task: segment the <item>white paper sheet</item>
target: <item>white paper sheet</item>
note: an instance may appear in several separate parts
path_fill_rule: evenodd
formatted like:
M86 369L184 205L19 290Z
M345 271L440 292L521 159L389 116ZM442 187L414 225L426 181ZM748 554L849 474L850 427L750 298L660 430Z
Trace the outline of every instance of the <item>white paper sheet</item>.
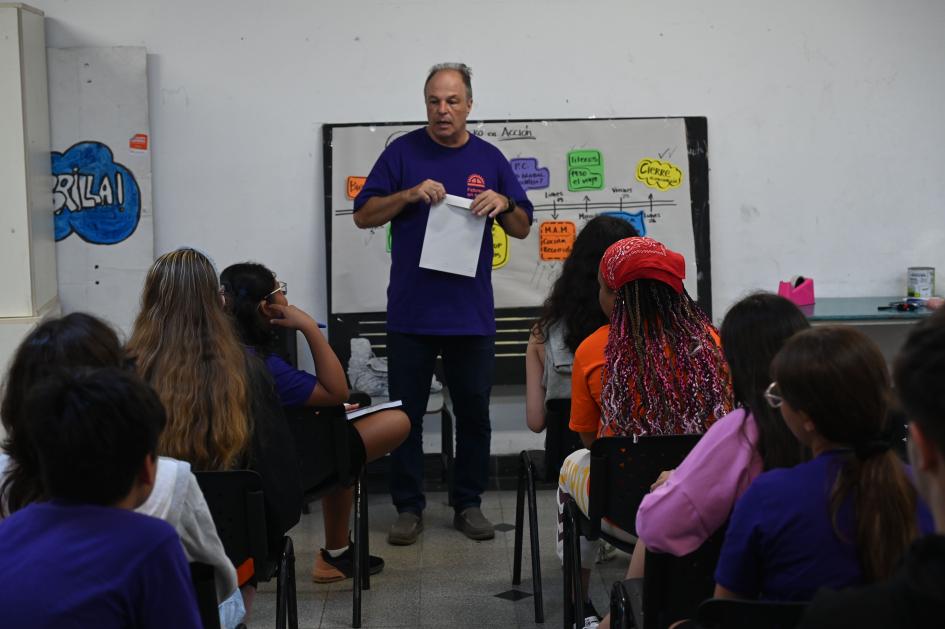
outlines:
M425 268L471 277L476 276L486 218L477 216L470 211L471 199L451 195L447 195L442 201L430 207L419 266Z

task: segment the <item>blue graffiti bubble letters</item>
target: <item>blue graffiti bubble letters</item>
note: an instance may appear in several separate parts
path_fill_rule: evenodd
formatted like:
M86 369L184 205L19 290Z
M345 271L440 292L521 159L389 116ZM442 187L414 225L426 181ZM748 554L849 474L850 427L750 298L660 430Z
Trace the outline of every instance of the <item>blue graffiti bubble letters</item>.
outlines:
M134 233L140 219L141 207L140 189L132 172L123 165L115 162L113 154L109 147L99 142L88 141L75 144L63 153L51 152L52 162L55 234L56 241L61 241L74 232L81 238L90 243L107 245L122 242Z
M646 236L647 233L644 212L642 210L638 212L630 213L618 211L614 212L604 212L603 215L614 217L624 220L630 223L641 237Z

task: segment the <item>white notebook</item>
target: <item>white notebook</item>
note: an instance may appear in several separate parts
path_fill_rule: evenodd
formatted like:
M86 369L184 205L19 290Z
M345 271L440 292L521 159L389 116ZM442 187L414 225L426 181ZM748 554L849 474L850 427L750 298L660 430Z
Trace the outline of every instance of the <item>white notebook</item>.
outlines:
M401 407L402 403L401 400L394 400L365 407L357 408L346 413L347 419L350 421L372 413L387 409Z

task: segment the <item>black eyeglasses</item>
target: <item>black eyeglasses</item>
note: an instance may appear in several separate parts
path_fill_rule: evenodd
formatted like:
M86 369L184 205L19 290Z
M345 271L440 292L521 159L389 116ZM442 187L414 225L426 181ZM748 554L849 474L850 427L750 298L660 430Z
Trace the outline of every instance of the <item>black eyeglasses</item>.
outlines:
M265 296L265 299L267 299L276 293L281 292L285 297L287 294L287 283L283 281L277 281L277 287Z
M783 402L783 398L779 390L776 382L771 382L765 391L763 395L770 407L775 408L779 408Z

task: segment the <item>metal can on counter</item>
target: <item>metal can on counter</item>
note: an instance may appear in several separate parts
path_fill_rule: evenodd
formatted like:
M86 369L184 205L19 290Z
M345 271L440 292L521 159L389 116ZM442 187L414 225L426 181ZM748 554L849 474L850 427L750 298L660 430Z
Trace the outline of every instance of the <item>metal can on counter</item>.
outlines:
M935 280L935 271L934 267L909 267L907 270L907 297L927 299L933 296Z

